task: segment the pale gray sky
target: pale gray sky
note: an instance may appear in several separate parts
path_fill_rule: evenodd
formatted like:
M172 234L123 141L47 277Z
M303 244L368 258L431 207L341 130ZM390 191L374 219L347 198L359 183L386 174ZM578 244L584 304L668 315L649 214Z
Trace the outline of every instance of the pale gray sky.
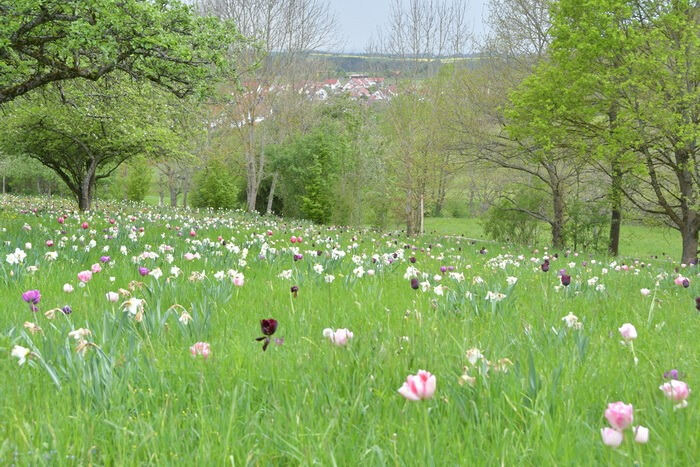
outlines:
M345 52L364 52L369 39L378 29L386 24L389 14L389 0L329 0L331 5L335 12L339 29L338 33ZM479 34L484 31L483 19L487 13L488 0L462 0L467 3L473 32Z

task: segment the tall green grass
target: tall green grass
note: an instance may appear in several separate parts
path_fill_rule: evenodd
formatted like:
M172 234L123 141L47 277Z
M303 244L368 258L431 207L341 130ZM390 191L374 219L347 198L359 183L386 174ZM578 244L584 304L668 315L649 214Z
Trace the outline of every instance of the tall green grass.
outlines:
M480 243L434 235L413 239L358 230L348 231L233 213L190 213L115 205L91 216L72 214L63 227L55 219L67 207L46 200L3 199L0 216L2 257L20 247L28 254L23 264L0 266L0 465L144 464L262 465L695 465L700 453L700 411L696 393L700 385L700 314L695 309L696 269L680 271L690 279L690 288L673 285L673 264L658 260L624 270L586 255L554 258L548 274L539 268L543 256L525 248L488 244L488 253L479 254ZM619 400L635 405L635 423L651 428L649 444L635 445L628 431L624 444L615 450L602 444L600 436L606 404ZM409 403L396 392L407 376L422 368L438 377L434 399ZM680 369L693 391L686 409L675 410L658 388L670 368ZM106 292L130 288L134 297L146 299L144 319L139 323L104 298ZM514 364L502 373L482 362L467 371L476 378L474 386L458 383L468 363L466 351L476 346L492 364L505 357ZM277 318L282 345L273 344L263 353L258 338L261 318ZM432 287L443 284L443 295L411 288L403 275L410 264L427 274ZM346 348L335 347L321 335L325 327L351 329L355 337ZM629 348L621 344L617 328L627 321L637 326L636 366ZM106 254L113 260L82 289L75 276ZM81 327L91 329L91 347L80 357L68 332ZM174 247L172 264L159 251L159 259L132 262L133 257L164 244ZM22 366L9 354L14 344L29 347L39 356ZM40 313L32 313L20 294L34 288L42 290ZM213 278L216 271L242 270L245 286ZM211 343L212 356L194 358L187 349L198 340ZM301 262L292 260L290 235L303 235ZM584 323L581 330L568 329L561 319L571 311ZM164 277L138 276L137 265L163 269ZM71 304L73 313L49 319L42 312ZM562 288L555 271L564 267L573 277L571 286ZM454 266L466 279L460 282L439 271L440 266ZM352 256L375 276L356 277ZM114 239L104 239L110 216L119 228ZM181 310L180 305L194 317L188 325L178 322ZM505 293L501 302L486 301L488 291ZM230 252L216 239L219 235L242 251ZM22 323L35 322L44 333L31 334ZM329 254L335 246L348 254L336 261ZM258 258L263 242L278 250ZM179 277L167 279L173 264L183 269ZM44 260L45 251L59 251L56 262ZM193 271L207 273L203 281L189 281ZM202 258L186 262L184 252L199 252ZM44 247L48 238L57 243L65 236L65 246ZM77 286L71 295L62 291L64 282ZM291 281L278 277L284 270L292 270ZM640 288L650 288L656 296L641 296ZM311 268L318 263L326 269L321 276ZM507 285L507 276L518 277L516 285ZM335 275L335 282L325 283L324 274ZM292 285L300 287L296 298L289 292ZM39 207L37 215L19 209ZM84 251L91 237L97 246ZM250 250L242 267L243 247ZM641 243L633 234L625 241Z

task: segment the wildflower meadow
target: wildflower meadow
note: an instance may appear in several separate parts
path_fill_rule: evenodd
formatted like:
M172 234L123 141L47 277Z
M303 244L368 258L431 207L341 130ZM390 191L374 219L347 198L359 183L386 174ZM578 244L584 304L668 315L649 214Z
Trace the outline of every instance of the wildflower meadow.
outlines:
M105 202L87 214L60 200L4 196L1 201L0 340L0 465L425 465L695 465L700 457L700 339L700 305L697 267L650 257L613 259L566 250L539 249L481 243L458 236L406 237L403 233L327 226L229 211L189 211Z

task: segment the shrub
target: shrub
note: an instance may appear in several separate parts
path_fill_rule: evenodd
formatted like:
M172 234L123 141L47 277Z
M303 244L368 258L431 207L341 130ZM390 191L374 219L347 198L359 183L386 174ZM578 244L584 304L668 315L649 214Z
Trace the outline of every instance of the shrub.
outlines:
M235 207L237 190L233 175L228 167L220 160L213 159L208 162L204 168L195 176L194 183L194 188L192 192L192 205L195 207L209 207L217 209L229 209Z

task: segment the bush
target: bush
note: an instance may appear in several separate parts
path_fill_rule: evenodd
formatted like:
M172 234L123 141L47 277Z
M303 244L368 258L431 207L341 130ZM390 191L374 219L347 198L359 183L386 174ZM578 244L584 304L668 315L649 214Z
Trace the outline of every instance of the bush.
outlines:
M459 200L453 199L447 199L444 204L443 211L445 215L450 217L457 218L466 218L470 216L468 205L464 202Z
M126 192L126 199L133 201L143 201L149 190L152 180L152 169L149 165L145 157L136 157L128 164L127 171L127 175L125 184Z
M607 235L610 224L608 208L605 203L600 203L581 201L576 201L568 204L567 209L567 213L569 217L565 230L565 237L571 242L574 249L579 250L604 251L607 247Z
M230 209L235 207L237 188L232 174L229 168L221 161L215 159L209 161L204 168L194 177L194 188L192 192L192 206L197 207L209 207L217 209Z
M528 214L514 209L513 204L504 198L497 202L487 211L483 224L486 235L492 239L498 241L532 245L536 244L542 225L540 221ZM545 205L546 201L541 193L533 190L523 189L513 196L519 203L518 207L534 212L540 211Z

